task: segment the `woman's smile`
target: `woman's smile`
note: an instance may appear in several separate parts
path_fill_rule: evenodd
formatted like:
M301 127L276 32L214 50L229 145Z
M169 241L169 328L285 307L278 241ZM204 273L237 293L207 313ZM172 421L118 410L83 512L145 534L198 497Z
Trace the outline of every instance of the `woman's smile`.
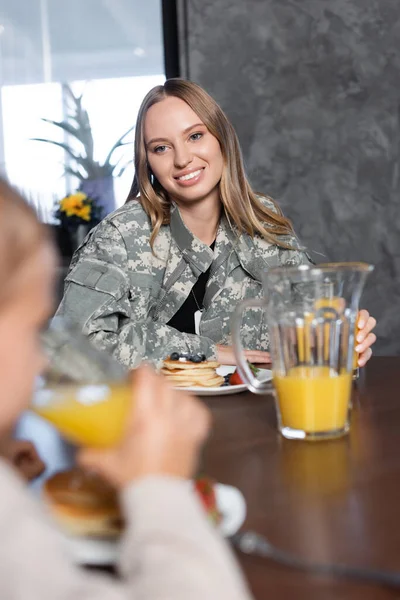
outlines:
M195 170L191 169L186 170L180 175L174 177L178 184L184 187L193 186L197 184L201 180L204 173L205 166Z

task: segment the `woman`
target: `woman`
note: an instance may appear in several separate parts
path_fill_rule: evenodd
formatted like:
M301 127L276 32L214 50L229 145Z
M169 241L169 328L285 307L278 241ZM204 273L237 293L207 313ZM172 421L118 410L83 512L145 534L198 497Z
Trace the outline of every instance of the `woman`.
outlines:
M228 549L208 522L186 479L193 473L201 444L208 430L209 418L206 408L189 396L176 393L147 367L135 373L135 410L128 424L125 439L115 448L106 451L85 450L79 457L81 464L97 471L120 490L127 524L121 559L122 580L116 580L92 575L71 565L56 533L48 522L38 502L31 497L18 473L5 459L0 458L0 598L10 600L74 600L78 598L89 600L149 599L200 600L204 599L249 600L249 594ZM27 408L35 379L45 363L39 342L40 330L52 312L55 254L44 229L37 221L33 212L9 186L0 180L0 440L13 428L21 412Z
M221 109L209 95L196 84L178 79L171 79L151 90L144 99L137 120L135 146L135 176L127 204L109 216L91 233L73 259L59 313L80 325L84 333L99 347L107 350L127 366L133 367L143 358L158 362L174 351L204 354L226 364L234 364L230 324L232 312L239 300L262 295L261 274L263 270L279 265L299 265L309 260L298 243L290 223L271 199L254 194L245 176L239 144L234 130ZM269 362L269 336L261 311L247 311L243 324L243 343L248 348L247 357L251 362ZM359 325L359 365L363 366L371 355L370 347L375 340L372 330L376 321L362 310Z

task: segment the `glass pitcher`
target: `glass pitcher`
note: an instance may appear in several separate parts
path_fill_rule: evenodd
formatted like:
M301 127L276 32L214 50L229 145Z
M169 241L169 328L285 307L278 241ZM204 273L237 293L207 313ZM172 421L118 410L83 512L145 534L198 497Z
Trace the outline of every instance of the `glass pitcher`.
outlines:
M123 434L128 414L132 404L132 388L128 382L127 371L109 355L96 349L86 338L62 319L56 317L42 336L42 344L48 360L48 366L45 373L38 379L31 407L33 411L52 423L67 440L76 444L94 447L108 447L117 443Z
M279 429L284 437L291 439L319 440L343 436L349 431L349 410L353 369L356 326L360 297L368 274L373 270L373 266L363 263L333 263L316 266L280 267L265 271L263 279L264 298L243 301L236 309L232 324L233 342L239 372L243 380L253 393L272 392L271 384L261 382L254 377L245 359L240 334L242 315L246 309L261 308L266 311L269 331L274 387Z

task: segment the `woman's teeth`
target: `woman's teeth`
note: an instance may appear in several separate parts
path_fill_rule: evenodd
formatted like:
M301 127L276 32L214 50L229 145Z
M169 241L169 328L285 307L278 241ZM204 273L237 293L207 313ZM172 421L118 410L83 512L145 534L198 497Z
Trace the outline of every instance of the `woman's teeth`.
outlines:
M195 171L186 175L179 177L178 176L178 180L184 181L192 179L196 177L201 173L201 169L196 171Z

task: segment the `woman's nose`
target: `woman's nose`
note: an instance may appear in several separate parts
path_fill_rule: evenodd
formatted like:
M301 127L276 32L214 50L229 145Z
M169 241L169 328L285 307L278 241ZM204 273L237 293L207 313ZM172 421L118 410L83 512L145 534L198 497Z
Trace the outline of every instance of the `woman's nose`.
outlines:
M191 163L193 159L191 154L188 148L184 145L183 146L176 148L175 153L174 159L175 165L176 167L181 169L186 167L187 165Z

